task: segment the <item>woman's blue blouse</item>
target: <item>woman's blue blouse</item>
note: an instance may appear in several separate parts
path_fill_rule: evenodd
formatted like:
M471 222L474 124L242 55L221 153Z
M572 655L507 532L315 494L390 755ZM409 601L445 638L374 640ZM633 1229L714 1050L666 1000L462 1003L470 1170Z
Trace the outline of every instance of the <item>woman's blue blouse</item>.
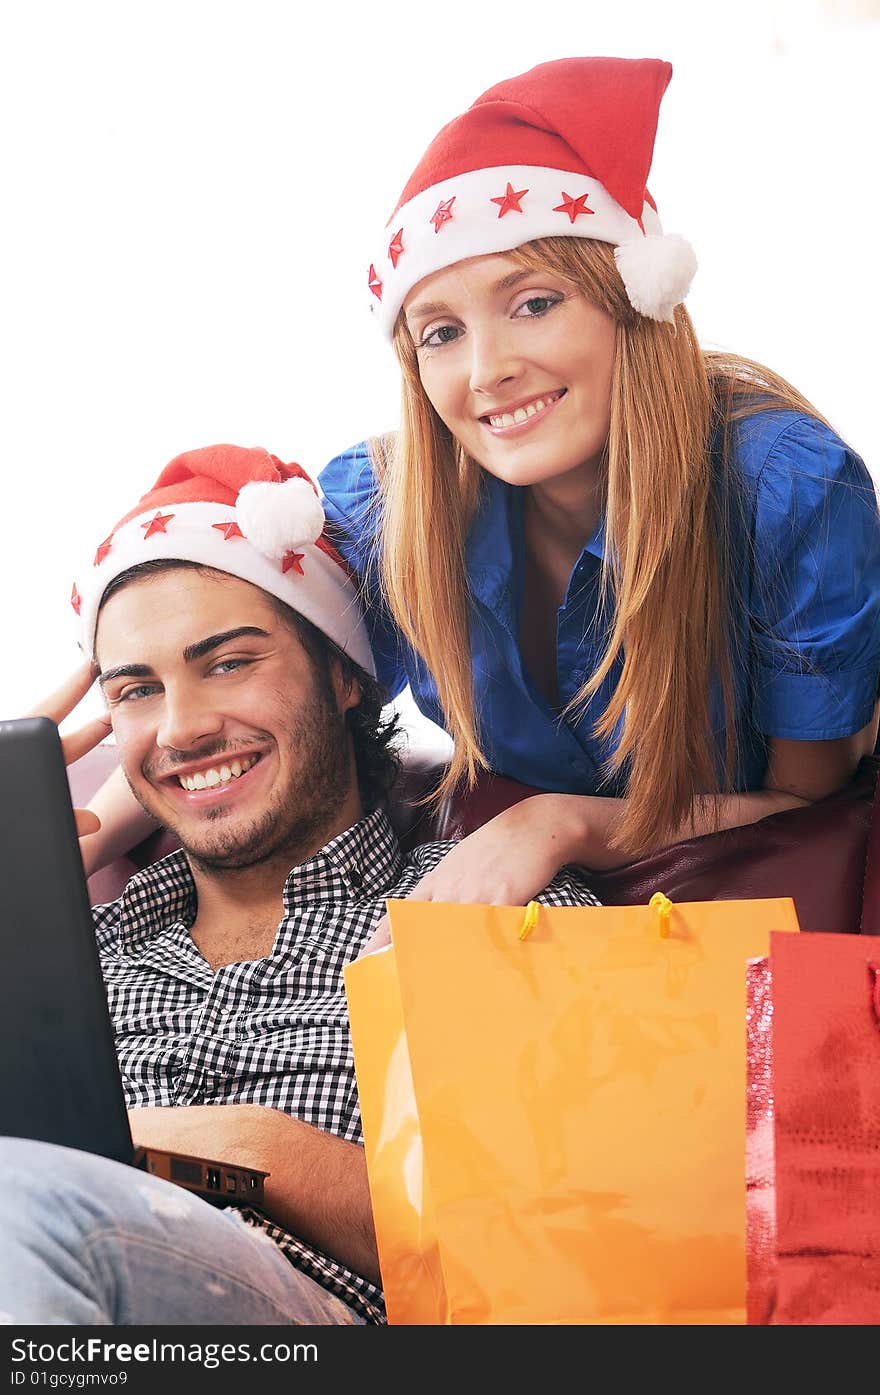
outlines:
M736 502L731 538L732 578L737 594L734 642L737 728L741 752L736 788L760 789L765 774L767 737L809 741L841 738L860 730L871 719L880 677L880 521L873 482L861 460L834 432L812 418L791 411L765 411L731 426L728 457ZM525 553L522 519L523 491L487 475L467 543L467 571L472 595L471 640L475 701L485 755L495 771L538 788L569 793L620 793L604 771L617 737L599 741L591 729L612 694L621 669L618 662L579 719L561 717L529 680L517 648ZM331 460L320 476L325 508L343 555L361 578L379 678L394 696L409 683L416 705L431 721L444 725L435 686L423 662L400 635L383 600L376 565L377 485L365 443ZM599 604L604 532L601 524L575 564L557 620L558 689L562 708L596 666L608 642L608 618Z

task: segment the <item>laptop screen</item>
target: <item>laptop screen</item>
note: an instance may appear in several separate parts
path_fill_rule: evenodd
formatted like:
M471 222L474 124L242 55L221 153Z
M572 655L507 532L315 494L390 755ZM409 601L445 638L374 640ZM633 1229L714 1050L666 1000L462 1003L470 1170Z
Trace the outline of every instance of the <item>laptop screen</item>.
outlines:
M59 734L54 723L45 717L0 721L0 1132L83 1149L125 1162L132 1161L133 1149Z

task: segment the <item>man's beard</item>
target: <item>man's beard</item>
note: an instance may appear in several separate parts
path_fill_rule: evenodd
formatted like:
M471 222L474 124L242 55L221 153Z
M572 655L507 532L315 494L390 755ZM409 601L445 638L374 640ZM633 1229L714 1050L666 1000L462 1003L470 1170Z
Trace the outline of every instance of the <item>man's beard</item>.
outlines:
M207 810L197 831L190 822L181 829L168 820L167 826L180 840L181 846L197 869L214 874L234 871L277 860L291 869L323 846L352 787L351 749L345 718L329 705L325 697L315 692L307 708L291 713L290 736L286 751L290 758L291 775L287 788L274 791L271 803L247 824L230 817L222 806ZM128 780L136 799L153 818L164 818L165 810L160 811ZM197 752L200 758L222 757L224 747ZM268 734L257 733L255 744Z

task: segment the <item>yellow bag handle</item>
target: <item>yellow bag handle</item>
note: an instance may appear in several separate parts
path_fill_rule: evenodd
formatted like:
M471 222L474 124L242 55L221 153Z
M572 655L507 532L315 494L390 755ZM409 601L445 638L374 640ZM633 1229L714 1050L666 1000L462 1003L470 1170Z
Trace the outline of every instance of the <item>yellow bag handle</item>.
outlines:
M648 903L650 909L656 909L659 923L659 934L661 938L668 938L670 933L670 920L673 903L664 893L658 891L653 894Z
M521 941L526 939L536 926L538 920L539 904L535 901L531 901L526 905L523 921L519 930L517 938Z
M658 891L653 894L648 904L649 908L657 911L659 926L659 933L661 938L668 938L670 934L670 922L673 903L664 893ZM538 923L539 905L536 901L530 901L526 906L522 923L517 935L518 940L523 941L532 933Z

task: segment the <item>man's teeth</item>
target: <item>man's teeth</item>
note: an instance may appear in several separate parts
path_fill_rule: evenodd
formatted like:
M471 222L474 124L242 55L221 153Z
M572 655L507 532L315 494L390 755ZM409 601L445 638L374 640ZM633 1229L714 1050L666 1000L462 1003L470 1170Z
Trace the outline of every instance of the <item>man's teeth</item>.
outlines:
M178 777L180 785L186 790L191 792L225 784L246 772L257 762L257 755L240 760L236 759L228 765L223 765L218 768L213 768L187 776Z
M557 400L561 394L556 393L544 398L539 398L526 406L517 409L512 413L505 413L488 417L489 423L494 428L508 427L525 421Z

